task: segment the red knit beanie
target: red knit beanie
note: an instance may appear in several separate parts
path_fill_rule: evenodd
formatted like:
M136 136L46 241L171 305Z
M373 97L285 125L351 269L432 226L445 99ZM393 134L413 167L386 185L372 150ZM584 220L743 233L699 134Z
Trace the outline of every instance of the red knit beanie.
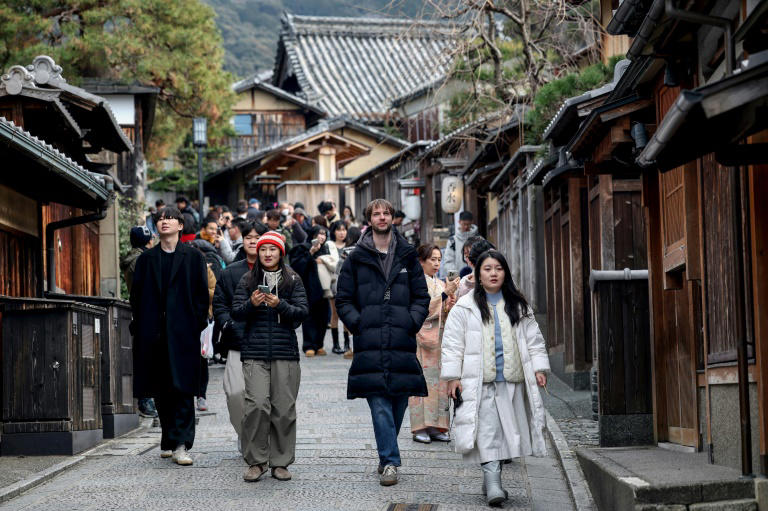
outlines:
M268 231L260 237L257 243L257 249L266 244L271 244L277 246L280 250L282 255L285 256L285 237L281 234L275 231Z

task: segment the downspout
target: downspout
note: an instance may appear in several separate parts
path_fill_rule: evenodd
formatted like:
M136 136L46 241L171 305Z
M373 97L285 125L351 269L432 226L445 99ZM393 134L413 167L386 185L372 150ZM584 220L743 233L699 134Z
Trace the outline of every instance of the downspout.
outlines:
M703 25L715 26L724 30L725 59L726 67L726 75L729 76L733 74L735 56L731 25L731 20L722 17L705 15L698 13L675 8L673 0L665 0L665 13L671 18L694 24Z
M45 229L46 239L47 273L47 289L48 293L56 293L56 248L54 244L54 231L73 226L101 220L105 218L111 202L111 198L104 206L98 208L96 212L89 214L48 223ZM106 187L111 196L114 189L114 181L111 176L105 175L99 175L99 177L104 179Z

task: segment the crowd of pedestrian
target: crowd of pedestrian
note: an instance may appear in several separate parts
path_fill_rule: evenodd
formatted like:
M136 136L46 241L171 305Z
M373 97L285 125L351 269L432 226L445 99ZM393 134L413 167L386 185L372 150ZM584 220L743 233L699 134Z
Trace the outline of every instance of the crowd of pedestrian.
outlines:
M204 412L209 360L201 355L201 331L212 335L216 361L225 363L224 386L230 419L238 438L238 448L248 466L243 479L256 482L268 472L279 481L292 479L288 467L295 461L296 403L301 377L301 351L307 360L326 355L325 334L330 328L333 353L351 360L347 389L348 399L365 398L370 409L378 453L379 482L384 486L397 484L401 461L397 438L407 409L414 442L452 442L467 462L480 466L488 505L503 503L507 495L500 483L503 462L526 455L545 455L543 405L537 388L545 385L549 364L543 338L527 301L513 283L506 258L479 234L470 212L460 213L458 227L443 250L431 243L414 248L396 228L405 216L382 198L371 201L359 222L348 205L339 213L333 200L317 204L317 215L311 217L303 203L282 203L265 210L257 198L239 202L233 211L227 206L213 206L203 216L187 197L177 197L175 208L158 201L144 224L131 229L131 251L120 263L132 298L134 346L134 388L143 416L159 415L162 432L161 454L184 466L194 463L188 452L194 441L195 408ZM297 328L302 328L302 347L298 345Z

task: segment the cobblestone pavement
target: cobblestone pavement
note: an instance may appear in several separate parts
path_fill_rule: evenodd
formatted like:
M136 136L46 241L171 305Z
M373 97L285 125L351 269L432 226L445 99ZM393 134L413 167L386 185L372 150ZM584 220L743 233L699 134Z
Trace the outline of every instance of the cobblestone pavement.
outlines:
M370 416L365 400L346 400L346 375L349 362L336 355L302 360L302 379L298 405L297 461L290 468L294 480L282 483L267 476L258 483L245 483L242 479L245 464L237 451L235 434L229 422L222 385L223 366L212 366L208 394L209 412L200 413L193 454L194 466L183 468L159 457L159 428L152 428L148 419L139 430L88 452L84 462L3 505L0 509L57 511L62 510L242 510L246 509L307 510L387 510L392 503L436 504L440 511L486 509L481 489L482 477L478 467L465 465L449 445L437 443L426 445L411 441L407 416L400 438L403 465L399 484L390 488L380 487L376 473L377 459ZM504 487L511 493L505 509L566 510L574 509L561 470L549 445L550 457L516 460L503 468Z
M548 380L547 392L542 392L542 396L545 406L557 423L570 446L575 447L599 447L599 430L598 421L592 420L591 395L590 390L578 391L572 389L555 375L550 373Z

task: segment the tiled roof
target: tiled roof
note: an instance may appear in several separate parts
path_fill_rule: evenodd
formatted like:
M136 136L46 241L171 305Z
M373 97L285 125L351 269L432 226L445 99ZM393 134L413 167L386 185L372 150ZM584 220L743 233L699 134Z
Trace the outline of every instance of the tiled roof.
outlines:
M0 138L4 139L33 159L42 163L78 188L85 191L96 200L105 203L109 201L111 197L108 181L109 177L86 170L78 163L46 142L17 126L12 121L0 116Z
M294 75L300 90L295 91L333 116L346 115L368 122L380 121L389 110L393 100L440 79L448 72L449 54L455 39L450 25L438 22L419 22L403 19L299 16L285 13L283 17L273 82L278 87L285 88L285 81Z

